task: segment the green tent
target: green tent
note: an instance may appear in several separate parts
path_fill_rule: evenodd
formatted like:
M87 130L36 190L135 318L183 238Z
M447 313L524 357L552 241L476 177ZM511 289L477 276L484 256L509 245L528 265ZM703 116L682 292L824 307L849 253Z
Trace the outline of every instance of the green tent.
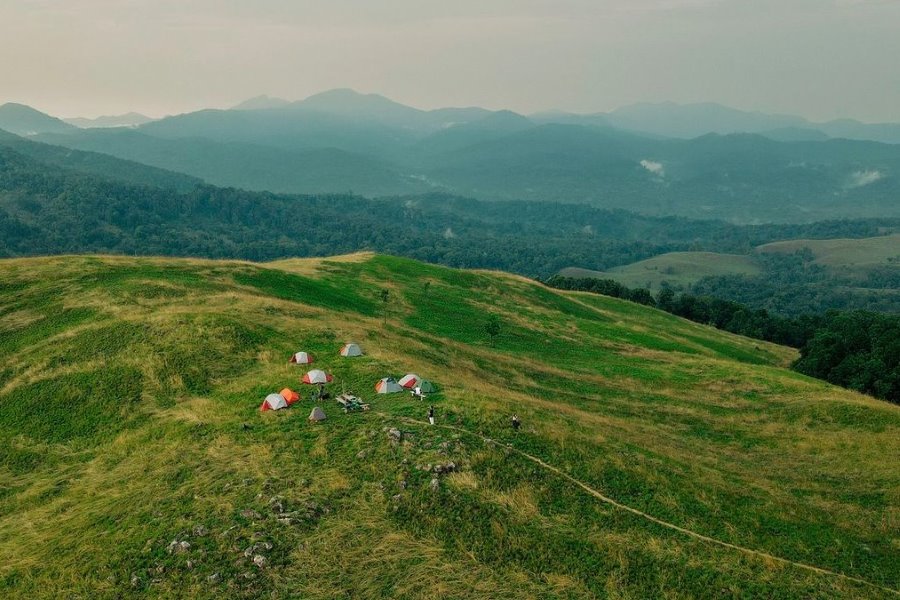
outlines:
M435 393L437 390L433 383L426 380L422 380L419 385L420 390L422 394L431 393Z

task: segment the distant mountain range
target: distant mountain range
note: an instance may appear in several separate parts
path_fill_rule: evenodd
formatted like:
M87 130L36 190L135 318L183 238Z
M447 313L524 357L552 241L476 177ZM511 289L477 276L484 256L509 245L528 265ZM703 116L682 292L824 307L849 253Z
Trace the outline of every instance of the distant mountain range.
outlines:
M145 124L155 120L152 118L135 112L131 112L121 115L101 116L93 119L85 118L74 118L62 119L66 122L80 128L96 128L119 127L133 127Z
M439 191L492 200L513 199L585 203L604 208L622 208L649 214L725 219L735 222L801 222L831 218L900 216L900 142L900 124L868 125L847 120L815 125L797 117L744 112L717 105L640 104L604 114L580 115L558 112L524 115L475 107L419 110L378 95L337 89L294 102L261 95L228 110L203 110L130 126L82 129L21 105L0 106L0 128L40 142L112 156L199 178L216 185L288 193L353 192L371 197Z

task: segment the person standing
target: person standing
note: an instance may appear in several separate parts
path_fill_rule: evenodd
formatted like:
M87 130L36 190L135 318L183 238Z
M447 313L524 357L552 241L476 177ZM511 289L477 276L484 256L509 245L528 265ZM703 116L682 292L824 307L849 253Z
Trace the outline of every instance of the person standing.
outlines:
M519 418L518 415L514 414L511 420L514 431L518 431L520 427L521 423Z
M429 409L428 416L429 422L432 426L435 425L434 408L432 404Z

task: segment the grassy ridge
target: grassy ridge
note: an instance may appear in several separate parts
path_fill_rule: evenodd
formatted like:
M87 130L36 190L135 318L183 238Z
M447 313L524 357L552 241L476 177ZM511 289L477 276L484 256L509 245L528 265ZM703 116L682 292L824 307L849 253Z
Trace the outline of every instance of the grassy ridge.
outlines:
M663 282L676 286L687 287L705 277L727 275L759 275L762 271L750 256L708 252L671 252L602 272L576 268L563 269L559 275L571 277L591 277L605 279L612 279L627 287L636 288L645 287L655 291L659 290Z
M557 293L520 278L494 273L457 271L384 256L357 255L331 260L291 260L263 265L239 262L79 257L6 261L0 265L0 590L5 597L256 596L436 598L607 597L893 597L876 588L763 560L697 541L605 504L514 453L457 432L408 424L402 417L423 418L426 406L404 395L375 397L371 392L375 379L415 371L438 382L442 390L434 399L439 421L511 443L623 503L702 534L898 589L900 468L887 458L900 452L900 409L802 377L781 367L795 357L791 350L725 334L634 304L588 294ZM309 399L288 411L261 414L256 409L266 393L297 384L303 370L286 364L291 351L310 350L335 377L334 389L352 389L374 404L372 412L346 416L326 402L327 422L308 424ZM493 348L481 329L487 312L500 314L504 328ZM362 343L366 357L340 360L336 349L347 339ZM438 476L420 467L453 460L458 472ZM525 425L516 435L506 425L514 411ZM405 430L402 443L390 443L387 427ZM191 544L185 553L166 551L173 539ZM252 563L254 554L267 558L262 569ZM390 290L385 316L380 290Z

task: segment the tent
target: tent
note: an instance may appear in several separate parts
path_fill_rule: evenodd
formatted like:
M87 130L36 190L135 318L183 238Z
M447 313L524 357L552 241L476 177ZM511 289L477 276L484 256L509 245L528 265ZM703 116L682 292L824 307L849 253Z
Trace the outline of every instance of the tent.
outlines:
M352 343L347 343L340 349L340 355L346 357L351 357L362 356L363 353L359 345Z
M269 394L260 407L260 411L277 410L287 408L288 404L284 397L280 394Z
M295 364L309 364L313 363L313 356L306 352L297 352L293 354L290 360L290 363Z
M288 388L284 388L280 393L280 394L284 399L286 401L287 405L291 405L296 402L300 400L300 394Z
M323 421L327 418L324 412L319 406L313 408L309 416L309 420L315 422Z
M398 381L399 385L405 388L410 389L417 387L422 380L417 374L409 373L403 377Z
M424 394L429 393L434 393L437 391L435 386L429 381L425 380L421 380L418 386L420 388L420 392Z
M387 377L380 380L375 386L375 391L380 394L384 394L402 392L403 388L391 377Z
M329 383L333 380L333 376L319 369L314 369L305 374L302 379L302 382L306 384L324 384Z

